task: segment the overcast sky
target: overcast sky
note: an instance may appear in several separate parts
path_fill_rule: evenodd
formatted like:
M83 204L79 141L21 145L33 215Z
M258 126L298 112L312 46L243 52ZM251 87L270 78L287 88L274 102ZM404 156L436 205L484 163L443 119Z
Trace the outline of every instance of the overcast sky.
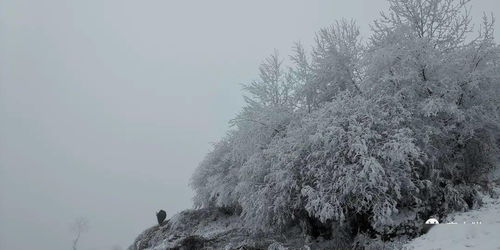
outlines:
M211 147L211 143L222 137L228 128L228 122L242 107L241 84L256 79L258 63L276 48L285 56L295 41L301 41L308 47L312 44L314 32L340 18L356 18L367 37L368 23L387 7L384 0L280 1L258 0L246 1L224 0L201 1L139 0L95 0L75 1L53 0L3 0L0 6L0 250L46 249L55 250L70 250L72 237L68 230L70 222L81 215L90 219L90 231L82 236L80 250L108 250L115 244L126 248L140 232L156 223L155 211L165 209L169 216L192 206L192 192L188 185L191 174ZM500 15L499 0L477 0L473 2L475 20L483 10Z

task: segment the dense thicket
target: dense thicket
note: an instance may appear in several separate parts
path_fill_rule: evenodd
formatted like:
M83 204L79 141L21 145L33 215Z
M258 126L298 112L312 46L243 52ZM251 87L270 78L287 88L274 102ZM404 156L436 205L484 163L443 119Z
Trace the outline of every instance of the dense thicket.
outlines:
M359 30L353 21L340 21L328 28L318 31L312 52L308 54L300 44L295 45L290 67L285 68L277 52L267 58L260 67L260 79L245 86L247 104L232 122L233 128L206 157L193 176L192 185L196 192L195 204L200 207L219 206L239 211L249 227L256 231L281 230L293 224L304 225L307 234L311 227L337 227L354 235L358 232L390 238L402 234L417 235L420 224L430 216L442 216L452 211L469 209L479 205L477 187L488 187L488 175L497 165L500 116L500 50L493 37L493 18L484 17L477 30L473 30L467 0L389 0L390 10L375 21L369 41L361 41Z

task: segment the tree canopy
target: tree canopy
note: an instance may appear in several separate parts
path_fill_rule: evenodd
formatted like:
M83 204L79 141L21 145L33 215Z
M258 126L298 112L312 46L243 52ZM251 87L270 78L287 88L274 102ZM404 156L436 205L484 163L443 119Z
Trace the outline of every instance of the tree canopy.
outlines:
M249 228L255 231L282 230L302 219L314 220L325 225L339 225L347 231L392 237L402 233L416 235L418 231L417 221L425 221L430 215L443 216L452 211L469 209L481 204L476 190L489 187L489 173L497 167L500 117L500 49L493 39L493 17L485 16L477 29L473 29L468 0L389 0L389 10L373 23L371 35L367 41L362 41L355 21L341 20L317 33L315 44L309 53L300 43L295 44L287 68L277 52L265 59L261 66L259 79L244 86L246 105L232 122L233 127L224 138L217 142L193 175L191 184L196 193L194 200L197 207L221 206L239 212Z

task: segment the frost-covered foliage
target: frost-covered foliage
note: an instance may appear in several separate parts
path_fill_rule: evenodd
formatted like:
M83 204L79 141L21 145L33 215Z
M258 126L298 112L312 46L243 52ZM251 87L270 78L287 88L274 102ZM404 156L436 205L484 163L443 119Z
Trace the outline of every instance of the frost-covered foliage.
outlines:
M488 176L497 166L500 117L500 49L493 39L493 18L484 17L477 34L473 33L467 0L389 0L390 10L373 24L373 33L367 43L360 40L358 27L351 21L341 21L319 32L310 56L300 44L296 44L290 60L293 65L284 70L277 52L266 59L260 68L260 79L245 86L247 104L232 122L233 128L224 139L217 143L193 175L192 185L196 192L195 203L198 207L226 207L240 213L247 227L254 232L285 229L292 224L301 224L306 234L316 235L318 228L331 234L336 229L353 236L359 232L384 240L403 234L416 237L420 229L417 222L431 215L442 216L456 210L466 210L480 204L476 187L488 187Z

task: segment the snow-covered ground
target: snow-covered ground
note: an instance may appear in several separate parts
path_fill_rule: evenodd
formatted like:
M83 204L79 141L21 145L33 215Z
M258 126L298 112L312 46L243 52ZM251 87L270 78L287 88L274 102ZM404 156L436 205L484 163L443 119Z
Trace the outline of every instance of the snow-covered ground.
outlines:
M483 197L484 205L479 209L461 213L457 213L447 219L440 224L435 226L426 234L413 240L406 245L406 249L445 250L478 249L483 250L489 250L500 249L500 199L493 199L486 196ZM458 223L456 224L445 224L447 223Z

